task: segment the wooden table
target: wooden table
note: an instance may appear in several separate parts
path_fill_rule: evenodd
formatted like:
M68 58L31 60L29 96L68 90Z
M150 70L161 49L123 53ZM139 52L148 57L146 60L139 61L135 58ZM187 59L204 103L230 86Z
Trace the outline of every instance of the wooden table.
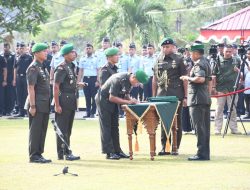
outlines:
M140 119L141 121L144 126L144 127L149 135L150 145L150 159L154 161L154 156L157 154L155 153L156 147L156 137L155 139L156 131L157 127L160 122L160 118L156 108L155 103L150 103L145 111L142 115L143 116L139 117L132 111L131 110L128 105L123 105L122 107L123 109L126 113L126 122L128 138L129 146L129 150L130 160L134 159L133 158L132 137L134 126ZM172 149L172 153L178 152L177 151L177 125L176 112L175 112L173 121L172 122ZM170 146L166 146L166 152L170 152ZM141 105L139 104L138 104L139 107ZM133 106L137 106L138 105L133 105Z

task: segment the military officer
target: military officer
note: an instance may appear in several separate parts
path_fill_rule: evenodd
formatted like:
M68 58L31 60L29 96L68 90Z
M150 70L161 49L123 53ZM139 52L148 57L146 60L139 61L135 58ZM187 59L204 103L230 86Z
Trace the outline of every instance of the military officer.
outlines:
M21 42L20 45L20 51L19 49L20 55L17 61L14 66L14 74L13 85L16 86L17 92L17 100L19 109L19 113L14 117L24 117L25 115L24 105L27 97L27 88L26 75L26 71L33 59L31 55L26 53L26 44L23 42Z
M50 67L51 71L50 69L50 83L53 84L54 76L54 71L57 67L58 65L64 61L64 57L62 56L58 50L57 51L57 52L54 52L53 55L50 65L51 69ZM60 48L61 48L66 44L68 43L64 40L61 40L60 44ZM56 51L56 48L54 50Z
M129 63L129 59L128 54L127 56L125 52L123 52L123 44L120 42L116 42L112 44L114 45L113 46L118 48L119 50L119 59L117 64L116 64L118 68L118 72L128 72Z
M13 74L15 59L15 55L14 53L10 51L10 44L8 43L4 43L4 51L2 55L4 58L7 64L7 84L4 90L4 108L6 116L10 116L12 110L13 110L15 102L15 97L16 99L15 92L15 88L13 85Z
M55 71L55 77L53 90L55 105L55 119L59 127L62 132L64 137L67 144L70 145L70 139L75 113L76 108L77 110L77 81L74 70L74 65L72 62L76 59L76 54L74 48L72 44L66 44L61 48L60 53L64 58L65 60L63 63L59 64ZM71 151L67 149L66 146L64 150L62 146L63 143L59 137L57 137L57 148L58 160L62 160L65 153L66 159L71 161L75 160L79 160L81 158L78 156L74 156Z
M102 48L96 51L95 55L96 55L98 60L99 68L103 67L106 63L106 59L105 50L109 48L110 48L110 38L108 37L104 37L102 40Z
M178 127L177 134L177 150L179 148L182 136L181 120L182 102L186 107L186 101L187 95L186 93L187 83L183 84L179 77L186 74L186 68L184 64L183 57L174 53L175 47L173 39L169 37L163 39L161 43L162 51L157 60L154 66L154 75L152 81L152 96L177 96L181 103L178 109L177 114L177 129ZM166 135L164 130L162 126L161 131L161 137L162 149L159 153L159 155L166 155L170 153L165 152ZM178 150L176 152L172 152L173 155L178 155Z
M118 52L119 52L118 48L109 48L105 51L106 59L106 64L100 69L99 76L99 81L100 87L104 84L109 77L114 74L117 73L118 69L119 68L115 65L118 63L119 57Z
M153 71L153 67L156 60L156 56L155 58L154 53L155 50L154 45L153 45L149 43L147 46L147 55L142 57L141 60L140 65L140 69L144 70L145 73L149 76L149 80L147 84L143 85L144 99L145 101L148 97L152 97L152 85Z
M105 83L101 88L96 97L97 107L99 115L99 119L101 131L101 135L102 153L106 154L106 159L112 159L117 160L121 158L130 158L125 154L124 154L120 147L119 136L119 130L118 125L119 127L118 116L118 104L136 104L138 101L129 97L129 93L132 86L138 86L139 82L143 83L147 82L148 78L144 71L139 70L134 74L130 73L118 73L111 76ZM114 51L107 52L107 54L113 54L118 53Z
M7 84L7 67L6 62L3 56L1 54L0 56L0 117L2 117L4 109L4 88Z
M184 133L189 134L187 133L192 133L194 132L191 125L190 120L189 108L187 107L183 107L182 114L182 129ZM184 62L186 69L188 76L190 72L192 67L193 67L193 64L190 53L190 46L189 44L185 46L184 57Z
M140 57L136 55L136 45L133 43L132 42L129 46L129 72L134 74L140 67ZM138 99L139 90L139 86L134 86L131 91L131 96L136 99Z
M45 159L42 155L44 151L44 147L49 117L50 107L50 93L49 78L49 74L45 67L43 63L47 57L47 50L48 46L43 43L36 43L32 48L32 52L34 56L34 60L30 65L27 70L26 75L28 90L28 104L29 126L29 154L30 162L35 163L48 163L52 161L48 159Z
M208 61L204 56L204 44L194 43L191 47L191 57L194 64L189 76L181 76L180 79L184 81L188 81L188 96L187 105L189 106L190 114L191 119L193 127L197 130L197 146L198 150L196 155L188 158L189 161L210 160L210 110L211 100L210 96L211 88L211 70L210 65Z
M97 58L93 53L93 45L87 42L85 50L86 55L80 59L79 68L78 78L78 82L81 82L82 79L83 81L86 85L83 89L85 95L86 103L86 114L83 118L94 118L95 116L96 110L95 95L96 95L99 84L97 80L98 69L98 65Z
M120 42L116 42L112 44L114 45L113 46L117 47L119 50L119 59L117 64L116 64L118 68L118 72L128 72L129 66L129 58L127 54L123 51L123 44ZM120 105L119 107L119 117L122 118L124 117L124 112Z

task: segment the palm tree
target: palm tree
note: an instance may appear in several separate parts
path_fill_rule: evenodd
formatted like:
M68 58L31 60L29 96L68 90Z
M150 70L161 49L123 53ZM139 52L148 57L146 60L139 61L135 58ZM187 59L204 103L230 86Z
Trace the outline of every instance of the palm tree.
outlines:
M165 13L165 9L163 5L159 3L152 2L149 0L118 0L113 3L110 7L100 11L95 17L95 19L98 24L106 20L108 20L107 32L112 35L115 31L122 28L128 32L131 42L133 42L138 31L143 41L148 40L149 32L151 31L159 33L159 29L164 30L167 28L159 24L160 20L155 17L153 13L157 12L158 13Z

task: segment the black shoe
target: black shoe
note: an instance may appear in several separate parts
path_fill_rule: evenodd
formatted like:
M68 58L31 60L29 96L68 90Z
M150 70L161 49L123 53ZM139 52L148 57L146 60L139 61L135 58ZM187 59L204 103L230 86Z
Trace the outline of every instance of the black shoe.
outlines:
M96 115L92 114L88 117L93 118L95 118L95 116Z
M172 150L171 155L177 156L175 155L179 155L178 150L178 148L174 153Z
M116 154L121 158L131 158L123 152L121 152Z
M158 154L159 156L170 155L170 152L165 152L165 148L163 148Z
M45 159L42 155L39 157L45 161L45 163L49 163L53 161L50 159Z
M74 156L73 154L69 154L67 155L66 156L66 160L70 161L79 160L80 160L80 156Z
M90 115L86 115L84 116L82 117L84 118L90 118Z
M34 155L36 156L32 156L30 159L30 163L50 163L51 161L52 160L48 160L42 157L42 156Z
M211 159L201 157L197 155L195 155L188 158L189 161L200 161L209 160Z
M106 159L117 160L121 159L119 158L121 157L117 154L113 153L109 153L106 155Z
M16 117L24 117L24 114L19 113L19 114L13 116Z

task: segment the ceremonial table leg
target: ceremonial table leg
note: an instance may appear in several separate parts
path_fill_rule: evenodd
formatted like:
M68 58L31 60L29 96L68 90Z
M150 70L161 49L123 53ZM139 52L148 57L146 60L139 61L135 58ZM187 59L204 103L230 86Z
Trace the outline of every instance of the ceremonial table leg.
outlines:
M150 159L153 160L154 160L156 145L155 147L156 141L155 136L157 127L159 123L159 118L156 112L156 110L154 106L151 106L149 110L145 115L143 118L143 122L147 131L149 135L150 145Z
M126 110L125 109L126 113L126 118L127 130L128 138L129 146L129 150L130 160L134 159L133 158L133 154L132 141L133 127L135 124L137 120L131 113Z
M178 154L177 147L177 129L178 131L177 124L177 115L175 115L174 122L172 129L172 154Z

